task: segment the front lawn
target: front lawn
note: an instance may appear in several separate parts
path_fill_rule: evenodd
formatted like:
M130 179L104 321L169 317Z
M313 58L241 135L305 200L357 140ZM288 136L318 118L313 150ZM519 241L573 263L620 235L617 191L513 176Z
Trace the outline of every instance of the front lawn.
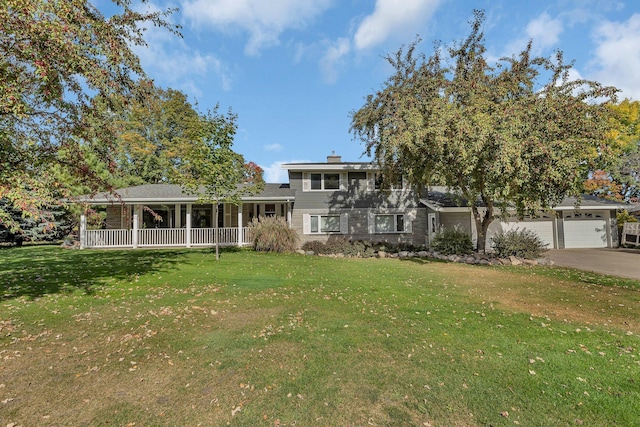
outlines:
M218 263L210 250L73 251L50 247L0 249L0 425L113 426L237 425L474 426L638 425L640 421L640 292L637 282L555 268L535 267L489 267L418 260L378 259L342 259L226 250Z

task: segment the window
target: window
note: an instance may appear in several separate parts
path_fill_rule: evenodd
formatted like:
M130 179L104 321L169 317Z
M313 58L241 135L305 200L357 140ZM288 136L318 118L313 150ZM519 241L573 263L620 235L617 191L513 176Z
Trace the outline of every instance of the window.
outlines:
M340 187L340 175L337 173L333 173L331 174L324 174L324 188L325 190L334 189L339 189Z
M316 190L339 190L341 186L341 178L340 173L309 173L308 176L308 185L306 182L304 185L305 189Z
M312 173L311 175L310 173L311 186L311 190L321 190L322 188L322 174L320 173Z
M374 233L400 233L405 232L405 219L403 214L379 214L374 216Z
M367 176L367 172L349 172L348 175L349 185L354 186L366 185Z
M340 232L340 215L310 215L310 233L316 233Z
M274 204L265 204L265 216L267 217L276 216L276 205Z
M383 188L384 178L382 174L380 173L375 173L374 176L374 189L379 190ZM399 176L396 182L391 185L390 188L392 190L399 190L403 189L403 180L402 176Z

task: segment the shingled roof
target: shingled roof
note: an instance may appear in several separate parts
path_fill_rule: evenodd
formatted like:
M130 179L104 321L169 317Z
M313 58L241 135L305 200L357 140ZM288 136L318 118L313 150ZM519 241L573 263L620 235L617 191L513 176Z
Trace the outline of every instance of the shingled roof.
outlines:
M449 208L454 208L469 207L468 200L462 197L448 191L446 187L433 187L428 193L427 198L420 200L423 204L435 210L439 210ZM583 194L577 208L582 209L620 209L627 208L632 205L590 195ZM555 210L570 210L576 208L577 197L567 197L558 205L553 208ZM478 199L477 206L483 207L484 203Z
M106 192L93 195L85 195L75 198L74 201L101 204L120 202L129 203L165 203L169 202L182 203L193 203L197 202L199 198L197 194L192 194L184 191L179 185L169 184L146 184L116 190L112 193ZM240 200L247 201L293 201L296 192L290 188L288 184L269 183L264 185L263 191L258 194L242 196Z

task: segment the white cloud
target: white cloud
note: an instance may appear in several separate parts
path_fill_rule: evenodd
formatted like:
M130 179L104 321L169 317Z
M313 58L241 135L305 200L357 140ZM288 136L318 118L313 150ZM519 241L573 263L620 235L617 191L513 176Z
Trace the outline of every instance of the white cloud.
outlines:
M345 38L339 38L336 42L331 44L327 49L320 61L320 66L323 76L324 81L328 83L334 83L337 79L338 72L337 68L344 62L343 59L351 50L351 45L349 39Z
M160 80L163 86L180 84L180 88L195 96L203 96L190 76L209 76L213 71L220 79L219 85L224 90L230 90L232 79L225 65L216 57L210 54L202 54L199 50L194 50L181 38L166 29L148 25L144 30L144 39L148 46L132 46L133 50L140 59L143 67L153 80ZM137 8L142 12L155 12L163 10L152 3L148 3ZM166 19L173 24L171 15Z
M533 40L532 49L533 55L541 55L545 49L558 47L559 37L564 30L564 25L561 19L557 18L552 18L545 12L536 18L530 21L527 26L525 32L525 36L511 41L505 48L504 56L509 56L516 55L525 49L529 41Z
M263 147L267 151L281 151L283 148L282 144L274 143L273 144L269 144Z
M268 166L261 166L264 171L264 178L265 182L270 183L284 183L288 182L288 173L286 170L282 169L282 165L286 163L308 163L310 160L292 160L288 161L276 161L272 163Z
M542 49L556 46L558 42L560 34L564 31L564 27L562 21L557 18L553 19L546 13L544 13L537 18L529 22L526 31L528 37L533 40L537 47L538 48Z
M245 47L245 53L249 55L258 55L261 49L279 44L279 37L286 30L303 28L318 15L322 13L331 6L332 0L231 0L183 0L184 16L198 25L211 25L222 31L234 32L239 30L249 34L249 39Z
M356 48L360 50L369 48L384 42L391 37L404 37L414 35L419 32L420 28L424 23L435 11L439 5L440 0L405 0L401 1L393 0L377 0L373 14L366 16L355 33L354 40Z
M640 53L640 14L634 14L626 22L615 22L605 21L595 29L596 48L593 63L598 70L593 77L603 84L615 86L622 90L622 96L640 101Z

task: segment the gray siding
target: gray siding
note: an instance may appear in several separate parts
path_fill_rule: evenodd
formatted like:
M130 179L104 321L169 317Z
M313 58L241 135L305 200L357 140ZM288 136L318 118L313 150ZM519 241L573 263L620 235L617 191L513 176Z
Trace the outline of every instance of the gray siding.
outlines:
M412 213L415 213L415 217L411 222L411 232L403 233L388 233L380 234L376 233L370 234L369 227L370 213L379 213L380 209L355 208L337 209L330 212L339 214L348 213L348 230L346 234L337 233L315 234L304 234L303 223L303 218L305 214L314 215L320 215L327 212L323 212L316 209L299 209L295 208L293 212L292 219L292 227L296 230L300 237L300 245L310 241L317 241L326 242L332 239L341 238L345 238L351 240L359 240L377 242L402 243L411 244L417 246L425 244L427 219L426 209L422 208L412 209Z

